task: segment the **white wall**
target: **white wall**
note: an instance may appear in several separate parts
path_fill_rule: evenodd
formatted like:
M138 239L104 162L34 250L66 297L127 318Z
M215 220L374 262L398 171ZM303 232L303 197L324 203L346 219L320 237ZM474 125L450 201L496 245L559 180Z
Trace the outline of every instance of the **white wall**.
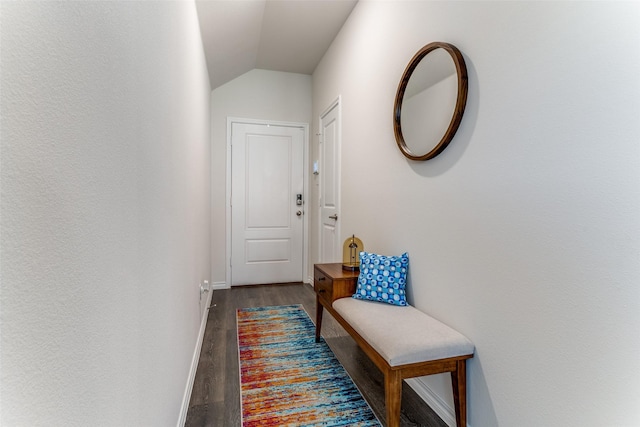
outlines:
M194 4L190 2L0 2L2 48L1 161L1 273L1 426L151 426L176 425L200 326L199 283L210 276L209 219L210 190L209 105L210 89Z
M313 130L319 114L337 95L342 94L342 239L355 232L368 250L389 254L410 253L410 300L418 307L466 334L477 346L476 357L469 362L469 424L473 426L640 426L640 285L640 3L598 2L466 2L360 1L313 75ZM397 85L407 62L420 47L432 41L452 42L463 52L469 72L468 107L457 135L441 156L421 164L406 160L397 148L392 127L392 108ZM437 375L424 382L451 407L449 378ZM317 240L317 223L311 226ZM317 137L311 140L317 152Z
M300 74L255 69L211 91L212 152L212 197L213 203L211 208L212 226L212 272L213 284L219 287L229 286L226 282L226 234L225 230L226 218L225 204L227 156L227 118L231 117L288 122L311 123L311 76Z

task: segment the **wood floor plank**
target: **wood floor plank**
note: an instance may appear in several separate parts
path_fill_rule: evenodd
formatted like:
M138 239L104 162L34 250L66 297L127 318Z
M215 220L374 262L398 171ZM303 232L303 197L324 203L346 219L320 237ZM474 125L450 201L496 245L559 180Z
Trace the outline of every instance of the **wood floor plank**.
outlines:
M272 285L234 287L230 289L214 291L209 311L203 343L185 426L190 427L216 426L223 427L241 427L241 420L238 355L237 348L236 310L240 308L279 305L302 304L311 319L315 319L315 295L310 285L297 283ZM377 416L384 423L385 412L384 403L384 382L382 374L360 349L355 342L329 314L325 312L322 329L322 334L331 349L350 375ZM448 427L405 382L403 389L401 426Z

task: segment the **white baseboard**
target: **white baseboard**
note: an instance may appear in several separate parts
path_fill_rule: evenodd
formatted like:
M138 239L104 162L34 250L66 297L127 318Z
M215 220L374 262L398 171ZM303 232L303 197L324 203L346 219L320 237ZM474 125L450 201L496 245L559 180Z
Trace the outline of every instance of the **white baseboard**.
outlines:
M207 321L213 292L207 292L207 297L205 305L206 308L202 316L198 337L193 355L188 379L182 402L181 409L177 425L177 427L183 427L186 421L187 414L197 369Z
M211 285L211 289L214 290L228 289L231 287L225 282L213 282Z
M414 390L433 410L448 426L452 427L456 426L455 410L452 408L445 402L423 381L419 378L412 378L405 380ZM466 427L470 427L468 423Z

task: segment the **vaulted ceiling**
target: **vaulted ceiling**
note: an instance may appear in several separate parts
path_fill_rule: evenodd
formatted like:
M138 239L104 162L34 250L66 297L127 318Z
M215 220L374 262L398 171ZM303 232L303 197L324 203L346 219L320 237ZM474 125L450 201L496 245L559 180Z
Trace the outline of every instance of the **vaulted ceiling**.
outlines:
M355 6L358 0L195 0L212 90L255 68L306 74L312 74L315 68Z

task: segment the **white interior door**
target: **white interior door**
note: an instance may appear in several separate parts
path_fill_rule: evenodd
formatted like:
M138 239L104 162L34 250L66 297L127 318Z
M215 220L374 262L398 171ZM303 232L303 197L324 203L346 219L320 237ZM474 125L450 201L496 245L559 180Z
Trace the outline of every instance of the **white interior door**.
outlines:
M339 100L320 117L320 154L322 167L320 173L320 214L321 218L320 243L320 263L341 262L340 223L340 147L341 137L340 114Z
M297 205L298 193L302 197L304 185L303 173L304 167L304 128L261 124L231 123L231 219L231 285L278 283L303 281L303 205Z

